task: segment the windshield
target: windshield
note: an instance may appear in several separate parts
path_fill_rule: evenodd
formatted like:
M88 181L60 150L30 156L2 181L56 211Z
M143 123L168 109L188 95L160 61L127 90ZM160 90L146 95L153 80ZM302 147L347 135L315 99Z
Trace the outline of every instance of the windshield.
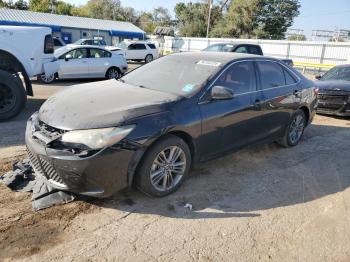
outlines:
M65 47L62 47L58 49L54 52L54 56L57 58L58 58L66 52L70 50L68 47L64 46Z
M118 43L116 46L117 47L121 49L127 49L128 44L123 41L123 42Z
M147 88L176 94L185 96L195 92L215 73L221 68L221 63L214 61L207 61L194 55L170 55L160 58L133 71L123 77L122 80L130 84Z
M322 78L321 79L322 81L331 80L350 81L350 67L334 67L324 74Z

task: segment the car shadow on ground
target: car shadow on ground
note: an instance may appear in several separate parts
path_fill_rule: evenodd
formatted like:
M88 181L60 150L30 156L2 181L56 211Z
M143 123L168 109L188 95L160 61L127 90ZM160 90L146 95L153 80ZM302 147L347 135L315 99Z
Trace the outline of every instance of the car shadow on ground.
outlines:
M134 189L120 193L109 199L103 200L88 200L92 203L99 206L128 212L146 214L155 214L168 217L190 219L241 217L253 217L260 216L262 210L289 206L306 203L344 190L350 186L350 128L333 126L311 125L306 131L303 139L299 145L293 148L283 148L276 144L254 146L219 159L202 164L191 172L189 177L178 191L164 198L153 198L146 196ZM193 206L192 211L184 207L187 203Z

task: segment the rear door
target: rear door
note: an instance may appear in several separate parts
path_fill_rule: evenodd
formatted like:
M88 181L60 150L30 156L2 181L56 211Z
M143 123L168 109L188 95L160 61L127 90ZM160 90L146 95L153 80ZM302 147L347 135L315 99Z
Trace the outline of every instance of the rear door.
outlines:
M111 61L111 53L105 50L98 48L90 48L89 57L89 76L93 78L94 77L98 78L101 77L105 77L106 73L108 69L111 65L110 63Z
M226 69L217 79L212 86L223 86L231 89L234 94L234 98L227 100L213 100L200 103L200 109L202 116L202 135L200 141L200 149L203 159L211 158L217 154L239 148L256 140L256 122L253 116L254 106L251 96L256 90L256 80L253 62L247 61L241 61L233 64Z
M89 76L89 66L88 49L86 48L78 48L71 51L60 57L60 68L58 74L59 74L59 78L85 78ZM65 58L68 54L70 57L67 61Z
M288 123L291 115L298 107L301 100L296 77L278 62L270 60L266 60L262 61L257 61L256 64L259 74L259 91L254 94L253 99L257 109L255 112L257 119L259 119L259 124L261 131L260 136L261 139L271 137L279 137L284 131L284 129Z

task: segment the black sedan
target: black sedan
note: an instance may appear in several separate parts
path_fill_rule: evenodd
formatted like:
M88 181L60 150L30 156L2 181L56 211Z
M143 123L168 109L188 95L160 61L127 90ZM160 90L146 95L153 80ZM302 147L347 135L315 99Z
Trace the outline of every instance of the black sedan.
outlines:
M315 77L320 81L315 82L318 88L319 86L318 103L317 112L321 114L325 114L341 116L350 116L350 65L340 65L342 66L337 66L331 69L322 76Z
M26 133L26 143L31 162L37 174L45 176L52 187L84 195L106 197L125 187L134 185L147 194L154 196L163 196L173 192L181 185L193 165L234 151L251 144L277 141L284 146L288 147L297 145L301 138L305 127L311 122L315 112L316 96L313 84L299 73L278 60L259 56L229 53L204 52L190 53L171 54L132 71L119 80L103 81L76 86L52 96L44 103L39 112L34 114L28 121Z

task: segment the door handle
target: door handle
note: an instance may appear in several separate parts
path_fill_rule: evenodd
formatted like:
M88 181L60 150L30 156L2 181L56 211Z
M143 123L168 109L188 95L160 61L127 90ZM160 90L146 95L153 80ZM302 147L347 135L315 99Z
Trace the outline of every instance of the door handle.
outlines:
M301 98L301 91L297 90L294 90L293 94L296 96L294 97Z
M254 105L255 110L261 110L262 108L261 104L262 104L260 100L258 99L256 99Z

